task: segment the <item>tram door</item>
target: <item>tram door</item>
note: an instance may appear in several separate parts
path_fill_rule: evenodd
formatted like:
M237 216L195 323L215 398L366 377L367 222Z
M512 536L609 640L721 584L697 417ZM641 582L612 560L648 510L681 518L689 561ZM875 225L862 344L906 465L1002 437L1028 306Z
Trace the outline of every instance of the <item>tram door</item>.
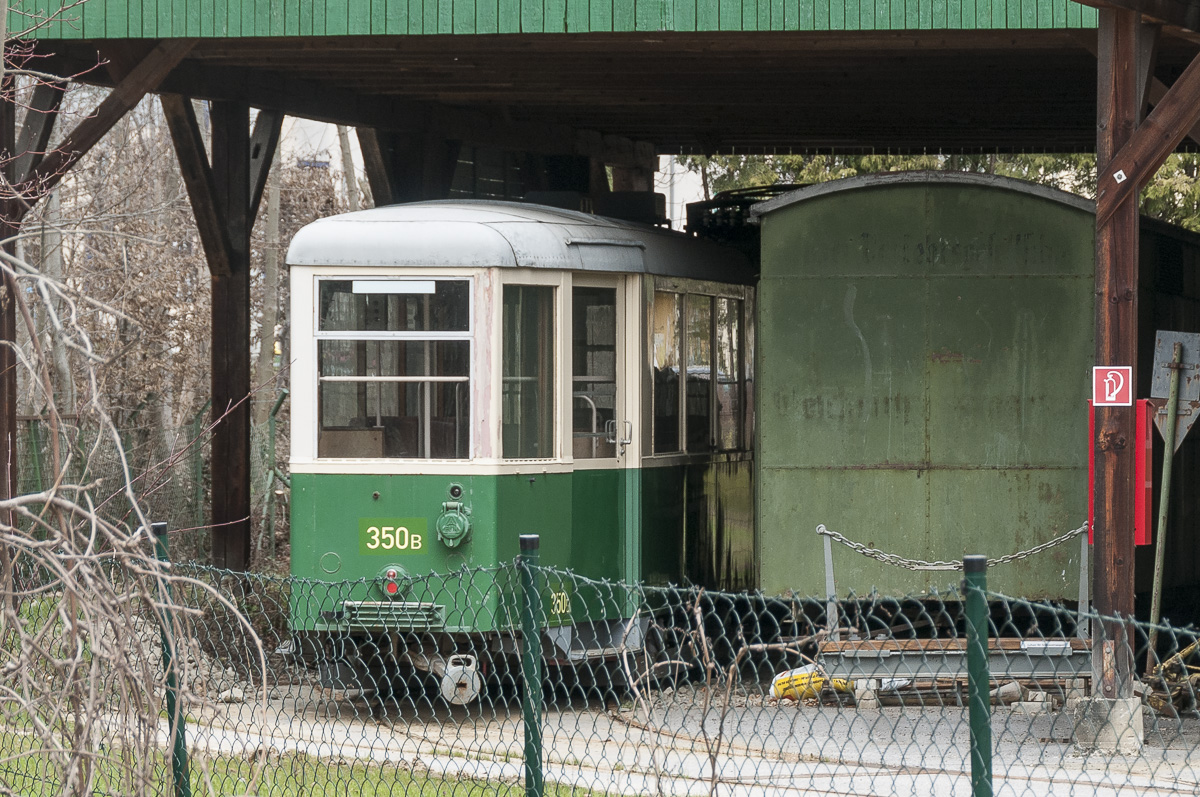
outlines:
M625 400L624 369L624 296L620 279L577 274L572 286L572 400L572 451L575 467L573 485L573 558L589 564L589 572L602 572L605 577L624 578L637 576L626 572L624 557L631 541L626 539L625 467L633 430Z

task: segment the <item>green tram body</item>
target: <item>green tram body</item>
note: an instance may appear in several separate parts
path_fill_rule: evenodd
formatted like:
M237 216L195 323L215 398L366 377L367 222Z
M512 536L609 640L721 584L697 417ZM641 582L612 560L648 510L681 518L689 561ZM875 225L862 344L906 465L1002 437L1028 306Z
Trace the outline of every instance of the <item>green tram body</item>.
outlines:
M601 585L578 590L566 571L594 582L667 583L689 579L730 590L753 587L757 579L753 514L753 271L743 256L724 247L660 229L526 204L449 200L387 207L323 219L300 230L288 251L292 301L292 444L291 573L329 587L294 596L290 623L312 658L326 661L326 681L347 683L379 675L344 651L386 645L390 657L436 673L459 652L484 660L509 654L519 620L513 563L521 534L539 534L541 565L565 573L543 586L549 640L563 662L613 654L617 642L638 645L647 621L627 629L637 601Z

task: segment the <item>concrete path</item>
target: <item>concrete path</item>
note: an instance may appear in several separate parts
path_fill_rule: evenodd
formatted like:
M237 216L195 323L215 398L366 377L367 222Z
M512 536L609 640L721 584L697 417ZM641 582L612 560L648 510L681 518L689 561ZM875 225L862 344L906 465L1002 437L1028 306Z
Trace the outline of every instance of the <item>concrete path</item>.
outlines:
M717 795L914 795L936 797L970 794L969 736L965 709L954 707L860 709L742 700L721 719L721 704L704 708L703 690L679 691L645 706L607 706L580 700L546 709L543 726L546 780L608 794L711 795L715 758ZM260 702L209 706L193 713L188 746L197 753L222 753L254 760L285 753L305 753L332 764L369 761L448 778L516 782L522 777L524 740L519 703L502 704L487 709L422 705L375 720L363 702L325 703L309 688L291 687ZM1147 744L1140 755L1124 758L1081 753L1069 742L1073 723L1062 711L1027 716L1001 707L993 715L995 795L1168 795L1200 793L1200 720L1168 721L1147 717Z

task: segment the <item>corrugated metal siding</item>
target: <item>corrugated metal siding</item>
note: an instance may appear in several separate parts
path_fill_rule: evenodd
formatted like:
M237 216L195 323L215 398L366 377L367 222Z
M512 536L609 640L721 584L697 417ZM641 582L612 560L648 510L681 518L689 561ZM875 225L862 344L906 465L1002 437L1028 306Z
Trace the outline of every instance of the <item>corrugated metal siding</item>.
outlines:
M465 34L666 31L830 31L998 29L1058 29L1096 26L1096 10L1067 0L250 0L90 0L79 5L61 0L18 0L10 9L9 31L30 29L32 20L46 20L50 10L67 9L31 34L38 38L112 39L131 38Z

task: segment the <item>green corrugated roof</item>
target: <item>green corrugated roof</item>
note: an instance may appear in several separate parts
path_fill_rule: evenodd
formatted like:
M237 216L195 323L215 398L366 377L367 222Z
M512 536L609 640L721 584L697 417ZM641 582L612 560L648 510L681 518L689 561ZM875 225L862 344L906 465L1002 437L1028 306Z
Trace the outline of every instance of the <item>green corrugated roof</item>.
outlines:
M541 33L752 31L1034 30L1095 27L1097 10L1065 0L86 0L82 4L58 0L16 0L10 8L9 31L27 30L36 20L42 24L30 35L42 39L106 39L196 37L209 38L240 37Z

